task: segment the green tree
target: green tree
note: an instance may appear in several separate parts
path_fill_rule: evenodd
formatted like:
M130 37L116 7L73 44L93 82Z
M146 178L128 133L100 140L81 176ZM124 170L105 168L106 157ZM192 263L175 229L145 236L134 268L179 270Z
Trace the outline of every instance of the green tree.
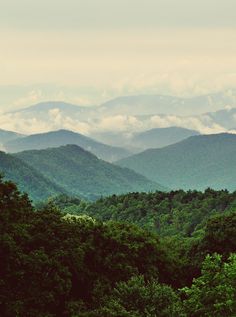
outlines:
M236 316L236 254L230 255L228 262L222 262L222 256L218 254L211 255L213 256L208 255L202 265L202 273L200 277L193 280L193 284L190 288L186 287L181 290L185 294L184 306L188 316L196 317L200 316L213 317L211 316L220 317L224 316L231 317Z

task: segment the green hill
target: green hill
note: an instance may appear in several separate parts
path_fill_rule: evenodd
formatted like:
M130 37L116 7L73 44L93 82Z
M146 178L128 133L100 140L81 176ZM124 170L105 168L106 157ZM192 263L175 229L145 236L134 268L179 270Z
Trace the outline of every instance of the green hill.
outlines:
M151 149L116 162L121 166L130 168L152 180L157 181L164 185L172 189L197 189L202 190L208 187L216 189L223 189L236 190L236 135L230 134L217 134L215 135L203 135L191 137L181 142L159 149Z
M69 145L56 148L52 148L41 150L26 151L15 154L15 156L21 159L41 173L50 180L63 188L72 195L81 195L90 198L95 198L104 195L116 194L129 192L140 191L163 190L164 188L156 183L148 180L148 179L128 169L117 166L99 159L94 155L75 145Z
M57 147L69 144L73 144L77 145L90 152L94 154L100 158L110 162L126 157L130 155L129 151L122 148L110 146L96 141L92 139L81 134L66 130L59 130L45 133L31 135L17 140L13 140L8 142L4 145L6 151L14 153L27 150L37 150L49 148L53 147Z
M55 184L42 175L29 165L18 158L0 151L0 171L6 178L15 182L18 184L20 190L28 193L31 199L36 200L34 201L47 199L50 196L57 195L66 192L59 186Z
M235 210L236 202L236 192L230 193L224 190L216 191L208 188L205 192L193 191L186 192L181 190L168 192L142 193L130 193L122 195L113 195L109 197L105 197L100 199L95 202L89 203L85 206L81 202L69 197L65 200L65 196L60 196L52 202L66 213L84 214L103 221L120 221L130 223L134 223L139 226L155 232L162 236L197 237L202 235L205 226L209 218L213 216L225 214Z

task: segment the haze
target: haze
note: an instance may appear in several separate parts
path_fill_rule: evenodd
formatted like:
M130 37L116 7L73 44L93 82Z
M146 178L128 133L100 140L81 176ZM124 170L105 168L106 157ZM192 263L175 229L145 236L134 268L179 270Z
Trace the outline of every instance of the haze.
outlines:
M53 100L62 100L84 105L98 104L116 96L135 94L167 94L181 96L193 96L233 88L236 84L236 21L235 17L236 5L234 0L220 1L204 0L199 1L183 0L175 1L157 0L137 1L131 0L111 1L105 0L79 1L69 0L53 1L10 0L1 2L0 9L0 75L0 106L2 111L24 107L40 101Z

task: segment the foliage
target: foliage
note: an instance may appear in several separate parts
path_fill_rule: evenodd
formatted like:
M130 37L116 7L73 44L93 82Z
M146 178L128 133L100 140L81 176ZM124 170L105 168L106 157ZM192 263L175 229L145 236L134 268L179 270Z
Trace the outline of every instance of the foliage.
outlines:
M226 263L227 254L235 251L235 213L226 213L207 222L205 231L197 238L176 236L159 238L156 234L132 224L114 221L102 222L87 215L66 214L50 203L37 210L32 205L26 194L21 194L13 182L5 182L0 178L0 316L7 317L125 317L188 316L235 316L236 290L236 255L231 255ZM196 198L198 206L205 205L230 210L234 203L234 193L208 191L204 194L194 193L179 193L179 201L168 199L168 204L180 202L187 204ZM80 205L82 200L61 196L56 200L62 209L73 208L74 203L79 204L80 208L91 208L91 204ZM222 255L207 256L200 272L199 267L207 252L215 252L216 247ZM154 199L156 195L130 194ZM158 196L160 201L167 203L164 193L162 199ZM120 201L115 195L108 199ZM129 200L125 194L126 199L125 204L129 206ZM206 205L206 197L212 201ZM106 203L102 198L99 203ZM178 290L181 286L180 296Z
M236 316L236 254L230 256L228 262L224 263L221 256L218 254L211 255L213 256L208 255L205 260L202 267L202 275L198 278L194 280L192 286L189 288L183 288L182 290L185 294L186 298L184 301L184 305L188 316L205 316L209 317L214 316L218 317L225 316Z
M196 191L191 191L185 192L181 190L167 193L163 192L147 193L130 193L118 196L114 195L106 198L102 198L93 203L81 208L81 206L75 205L73 209L80 213L84 213L103 221L113 220L117 221L130 222L134 223L149 230L156 232L162 236L169 236L198 237L203 235L205 226L208 219L214 215L218 215L235 210L236 196L236 192L230 194L227 190L215 191L208 188L204 193Z

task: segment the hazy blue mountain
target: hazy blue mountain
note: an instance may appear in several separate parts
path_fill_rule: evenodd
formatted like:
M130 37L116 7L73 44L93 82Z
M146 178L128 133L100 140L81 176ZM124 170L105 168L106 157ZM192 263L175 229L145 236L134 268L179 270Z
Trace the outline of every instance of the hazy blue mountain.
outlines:
M167 114L182 115L186 116L195 114L195 115L218 110L223 108L228 105L235 106L236 108L236 92L233 91L229 93L222 92L213 94L205 95L189 98L182 98L170 96L162 95L145 95L123 96L113 99L105 103L100 106L100 110L104 113L115 114L138 115Z
M0 149L4 149L4 144L9 141L19 138L23 137L25 135L14 132L1 129L0 130Z
M75 105L68 103L60 101L46 101L48 102L43 102L15 111L13 112L18 113L16 112L21 113L27 114L32 113L37 114L35 113L45 112L43 113L50 111L54 109L58 109L61 111L73 114L76 112L80 112L87 108L86 107Z
M55 126L58 124L58 120L60 121L68 118L70 119L77 120L82 121L80 120L85 120L89 117L93 116L97 112L94 112L94 107L76 105L69 103L61 101L48 101L46 102L41 102L37 104L21 109L15 111L11 111L9 114L13 115L17 115L17 119L22 116L22 119L29 119L47 122L49 126Z
M76 145L69 145L56 148L51 148L44 150L25 151L20 153L15 154L16 157L22 159L28 164L36 169L46 177L50 179L54 183L63 188L72 195L80 195L88 197L97 197L101 195L106 195L137 191L161 190L163 187L154 182L150 181L143 176L139 175L131 170L114 165L99 159L96 156Z
M236 134L223 134L194 136L175 144L159 149L151 149L122 160L117 163L121 166L128 167L154 181L158 180L162 185L167 186L172 189L203 189L210 187L217 189L225 188L232 190L236 190Z
M210 117L212 121L221 126L225 128L230 130L235 128L236 126L236 108L228 108L230 109L225 109L210 113L205 114Z
M55 184L48 179L40 173L26 163L20 159L11 155L7 154L3 152L0 152L0 172L4 175L6 179L11 180L17 183L20 190L28 193L31 199L36 200L44 200L51 196L57 195L61 193L66 193L66 191L59 186Z
M28 125L29 127L28 135L34 131L41 131L40 128L50 131L61 129L73 130L114 146L126 146L126 138L136 133L155 128L177 126L194 130L198 130L202 133L210 133L221 132L236 127L236 90L217 93L189 98L183 98L171 96L157 95L145 95L123 96L116 98L96 106L79 106L59 101L49 102L45 102L20 110L6 114L19 131L25 131ZM121 133L121 138L111 138L109 134L116 133Z
M100 158L110 162L126 157L130 155L129 151L122 148L115 147L103 144L81 134L66 130L60 130L39 134L32 135L19 139L15 141L14 140L6 143L5 146L6 151L11 152L18 152L27 150L38 149L44 149L52 147L58 147L63 145L72 144L78 145L94 154Z
M194 130L187 129L179 127L169 127L167 128L157 128L135 134L130 141L136 148L146 149L151 148L159 148L164 147L168 145L176 143L185 139L191 136L198 135L199 135L199 132Z
M93 135L96 139L101 141L107 144L113 144L117 146L122 146L128 149L133 153L137 153L149 148L160 148L172 144L176 143L191 136L201 134L195 130L186 129L181 127L169 127L167 128L156 128L141 132L132 134L133 133L112 132L108 132L98 133Z

